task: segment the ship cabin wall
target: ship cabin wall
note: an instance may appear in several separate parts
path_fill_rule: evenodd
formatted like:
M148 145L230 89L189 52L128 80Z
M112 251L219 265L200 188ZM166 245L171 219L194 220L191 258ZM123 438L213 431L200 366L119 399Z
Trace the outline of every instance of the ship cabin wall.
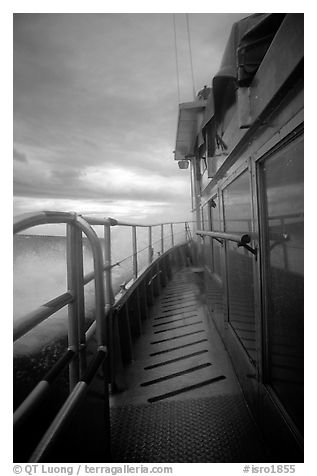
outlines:
M230 241L219 242L209 237L199 238L200 259L205 271L205 288L209 310L230 354L242 388L252 411L265 433L280 448L281 456L292 454L299 462L302 458L303 432L303 17L298 14L290 14L285 17L250 86L236 89L234 102L205 127L206 146L197 153L195 167L199 184L201 229L239 234L249 233L252 239L250 246L256 251L256 255ZM208 138L212 136L211 130L220 138L215 146L208 145Z

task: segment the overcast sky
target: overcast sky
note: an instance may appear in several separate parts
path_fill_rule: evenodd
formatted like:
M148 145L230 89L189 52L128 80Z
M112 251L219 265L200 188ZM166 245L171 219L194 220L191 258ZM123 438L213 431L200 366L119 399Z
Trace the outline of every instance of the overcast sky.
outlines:
M14 14L14 214L44 209L99 212L109 216L145 222L159 221L163 218L180 219L188 217L190 208L188 171L179 170L172 153L175 147L178 107L173 22L173 14L148 13L108 14ZM232 24L248 14L188 14L196 91L210 84L213 76L217 71ZM180 102L193 100L185 14L176 14L176 27L180 74Z

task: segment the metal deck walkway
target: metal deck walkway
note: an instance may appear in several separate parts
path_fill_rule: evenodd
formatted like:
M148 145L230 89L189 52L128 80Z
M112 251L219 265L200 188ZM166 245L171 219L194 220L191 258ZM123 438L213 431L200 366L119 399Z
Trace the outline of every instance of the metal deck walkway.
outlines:
M201 299L198 285L195 282L195 274L189 267L176 273L151 311L150 317L144 324L143 332L135 346L135 358L125 373L126 390L111 397L112 443L112 461L123 462L261 462L270 461L270 456L249 413L226 351Z

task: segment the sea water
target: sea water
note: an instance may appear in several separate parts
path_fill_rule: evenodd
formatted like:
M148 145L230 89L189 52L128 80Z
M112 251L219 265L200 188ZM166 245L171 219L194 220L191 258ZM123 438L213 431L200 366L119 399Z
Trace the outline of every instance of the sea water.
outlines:
M24 234L19 234L14 237L13 294L14 322L23 319L25 315L54 298L67 291L66 242L66 236L48 236ZM14 348L14 355L29 355L42 349L50 343L67 335L67 306L65 306L16 342ZM111 230L111 256L113 264L120 262L118 266L112 267L112 284L114 296L120 291L120 285L129 281L133 277L131 228L127 227L118 227ZM137 228L138 266L139 270L146 266L148 259L148 228ZM85 312L88 325L94 318L94 280L85 286ZM84 238L83 247L84 275L93 270L93 261L90 243ZM158 255L161 246L160 237L160 228L153 228L153 238L154 257ZM165 249L171 245L168 233L164 238ZM183 238L183 233L178 233L175 237L175 242ZM103 238L99 238L102 248L104 248Z

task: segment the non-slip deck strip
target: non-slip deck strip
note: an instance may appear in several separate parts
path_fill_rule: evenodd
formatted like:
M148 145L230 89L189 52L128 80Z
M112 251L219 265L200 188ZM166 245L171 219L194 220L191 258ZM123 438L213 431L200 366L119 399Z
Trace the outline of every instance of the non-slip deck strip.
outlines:
M192 288L187 286L185 287L184 287L176 289L170 289L168 293L166 293L164 297L168 297L177 295L184 294L192 292Z
M154 320L158 320L167 318L177 316L179 316L189 312L193 312L195 310L193 309L191 310L185 311L178 313L173 313L166 315L155 317ZM198 315L196 314L192 314L189 316L185 316L188 317L194 317Z
M166 310L162 311L161 309L161 314L166 314L164 313L170 312L175 310L186 309L186 308L196 306L196 304L194 301L193 304L188 304L184 306L180 306L176 305L177 306L171 306L165 311Z
M188 304L188 302L193 303L191 302L195 302L194 297L195 296L193 296L186 298L182 298L175 300L175 299L162 303L160 307L162 309L164 308L178 306L180 302L181 303L184 304Z
M197 389L205 386L211 384L215 383L226 378L224 375L221 375L216 377L194 384L189 386L183 387L173 391L153 397L150 397L148 400L149 403L153 403L162 400L178 395L182 393Z
M201 333L206 331L203 329L189 333L184 334L160 340L151 342L151 345L158 344L169 341L185 337L196 334Z
M162 299L162 305L167 303L171 303L180 301L191 300L194 298L195 294L196 293L193 292L189 293L184 294L186 295L180 296L178 295L180 294L176 294L170 297L167 297Z
M195 317L197 317L197 314L192 314L194 315L187 316L180 318L175 319L167 321L168 322L163 322L155 324L153 324L153 327L157 327L165 325L170 324L188 319Z
M167 375L151 380L144 382L139 385L143 386L147 386L162 382L167 380L181 376L190 373L197 371L210 366L212 365L212 364L208 362L203 364L187 369Z
M168 332L179 329L186 327L189 327L195 325L200 324L203 322L200 320L192 323L180 325L181 326L176 326L172 328L158 330L153 332L155 333L153 334L160 334L158 333Z
M165 295L164 297L167 298L172 298L176 296L179 297L177 296L184 295L182 296L189 294L193 292L189 287L188 289L178 290L173 291L166 294Z
M204 338L206 339L201 339L197 341L192 342L178 346L162 350L152 353L148 354L151 356L156 356L162 354L164 354L170 352L188 347L202 343L208 341L208 339Z
M177 362L183 360L197 356L208 352L207 348L203 350L195 352L175 358L164 361L154 364L144 367L144 370L149 370ZM170 349L173 350L175 349Z

